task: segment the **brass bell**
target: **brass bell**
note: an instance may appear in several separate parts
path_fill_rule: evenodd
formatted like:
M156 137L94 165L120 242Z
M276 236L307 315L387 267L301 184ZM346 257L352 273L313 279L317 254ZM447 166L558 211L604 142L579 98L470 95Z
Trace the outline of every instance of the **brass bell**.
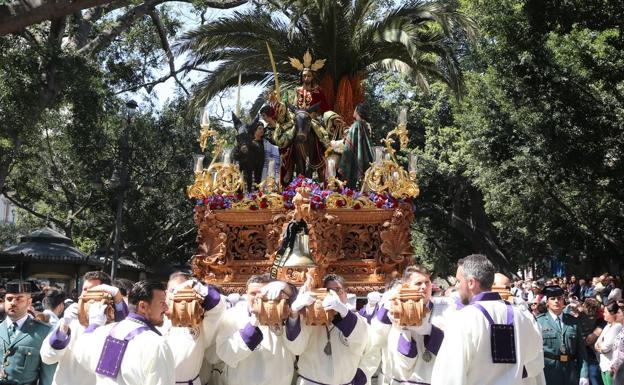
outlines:
M299 231L296 235L292 250L288 255L282 266L285 267L306 267L317 266L310 254L309 245L309 235Z

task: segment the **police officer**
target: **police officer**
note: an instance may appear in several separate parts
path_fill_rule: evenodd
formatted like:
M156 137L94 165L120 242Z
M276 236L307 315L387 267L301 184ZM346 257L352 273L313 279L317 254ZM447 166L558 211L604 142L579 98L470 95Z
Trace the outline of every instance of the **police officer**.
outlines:
M52 380L56 365L46 365L41 362L39 351L44 339L50 331L50 326L31 317L27 311L32 303L31 292L33 291L30 282L14 281L8 283L6 288L5 303L7 318L0 325L0 385L14 385L31 384L39 380L39 385L49 385Z
M585 346L581 333L581 329L577 319L563 311L565 306L563 289L557 285L545 286L542 293L547 299L547 312L538 316L537 321L542 331L544 355L544 372L547 385L589 385Z

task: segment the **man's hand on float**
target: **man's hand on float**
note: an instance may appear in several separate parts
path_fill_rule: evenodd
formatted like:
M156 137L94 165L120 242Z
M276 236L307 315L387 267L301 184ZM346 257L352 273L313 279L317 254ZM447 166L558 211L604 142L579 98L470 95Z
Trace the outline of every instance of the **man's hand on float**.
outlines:
M293 312L299 312L304 308L311 305L315 302L315 296L312 292L308 291L304 291L299 293L297 297L290 307Z
M261 295L266 296L268 300L275 300L279 298L282 292L287 292L289 288L285 282L279 281L273 281L261 288Z
M342 318L346 317L349 311L347 305L341 302L339 297L335 294L330 294L325 297L322 303L323 308L326 310L333 310L337 312Z
M88 313L89 325L95 325L102 326L106 324L107 318L105 312L107 307L108 306L101 302L94 302L89 307Z
M94 291L100 290L105 292L111 295L113 298L115 304L121 303L123 301L123 297L120 292L119 288L110 285L104 284L100 284L89 290Z
M190 279L180 284L175 287L173 291L175 295L179 290L189 288L193 289L196 293L202 297L206 297L209 292L209 287L194 279Z

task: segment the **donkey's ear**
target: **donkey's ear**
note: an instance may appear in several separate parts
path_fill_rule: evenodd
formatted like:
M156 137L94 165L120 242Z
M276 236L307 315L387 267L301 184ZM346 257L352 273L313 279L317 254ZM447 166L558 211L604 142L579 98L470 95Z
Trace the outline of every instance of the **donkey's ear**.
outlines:
M257 114L254 119L251 123L250 125L255 128L258 124L260 120L260 116L261 115Z
M296 113L297 109L295 106L289 103L287 105L289 110L293 113Z
M238 131L241 125L242 125L242 121L238 118L234 112L232 112L232 119L234 126L234 128Z
M321 102L318 102L308 108L306 111L309 113L315 112L320 108Z

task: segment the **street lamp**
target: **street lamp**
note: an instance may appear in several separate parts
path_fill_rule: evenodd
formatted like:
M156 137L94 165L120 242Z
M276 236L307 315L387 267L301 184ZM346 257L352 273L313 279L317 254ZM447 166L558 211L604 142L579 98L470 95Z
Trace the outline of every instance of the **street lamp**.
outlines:
M122 218L125 193L129 183L128 164L130 154L129 141L129 127L136 113L138 106L137 102L133 100L126 101L126 123L122 132L119 144L120 157L121 163L119 172L113 172L118 178L118 182L116 216L115 226L114 253L111 268L111 279L116 279L117 267L120 255Z

